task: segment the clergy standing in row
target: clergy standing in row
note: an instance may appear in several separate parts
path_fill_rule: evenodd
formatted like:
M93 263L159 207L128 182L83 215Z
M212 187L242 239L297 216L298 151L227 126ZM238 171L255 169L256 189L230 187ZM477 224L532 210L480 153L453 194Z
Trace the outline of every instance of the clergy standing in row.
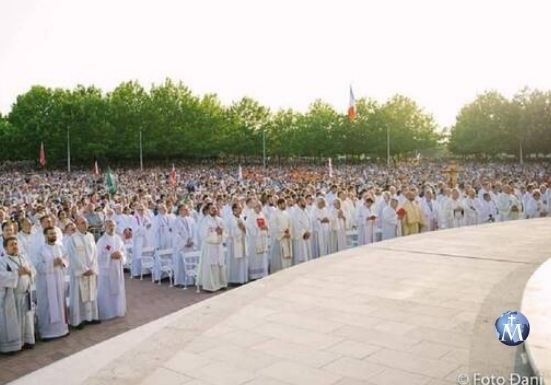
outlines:
M330 226L329 249L329 254L335 253L339 251L345 250L347 247L346 231L347 227L347 219L346 214L343 208L341 200L338 198L334 198L332 204L332 206L329 212L330 214Z
M292 228L290 216L286 210L286 204L285 199L279 198L277 202L277 211L273 213L272 219L273 237L270 258L270 272L273 273L291 266L292 264L293 253L292 242Z
M9 353L18 351L24 348L30 348L35 344L34 329L34 312L32 308L31 293L31 286L36 273L30 261L19 253L17 238L13 237L3 238L2 245L5 251L4 256L0 257L0 353Z
M201 222L199 231L202 244L199 264L197 276L197 285L202 287L203 290L213 292L227 287L228 282L227 278L223 243L225 233L223 220L217 216L218 208L211 203L207 203L203 209L204 217Z
M326 201L322 196L317 199L317 204L312 213L313 235L313 254L315 258L327 255L331 252L329 247L331 228L329 211L327 207Z
M134 278L140 276L141 272L141 264L142 250L149 246L153 247L153 245L149 243L150 236L148 236L152 229L152 224L150 218L146 215L144 205L138 205L136 214L132 219L132 231L133 247L131 269L131 274Z
M105 225L106 231L98 241L97 248L99 270L98 283L98 308L100 320L108 320L117 317L123 317L126 313L126 298L123 268L126 261L125 247L123 242L119 235L115 232L116 226L114 220L106 220Z
M245 221L242 216L242 209L241 204L235 202L232 206L232 213L227 221L228 232L227 245L228 252L229 274L228 282L234 284L245 284L248 280L248 264L246 234L247 236Z
M98 264L94 237L91 233L87 231L88 227L87 220L83 217L79 217L76 221L77 231L71 236L71 240L68 243L68 250L70 270L70 325L77 327L83 327L85 323L99 323L99 317L97 301L97 286Z
M378 219L373 206L373 198L367 195L364 200L364 204L360 205L357 211L358 237L358 244L361 245L371 244L371 243L375 242L375 220Z
M249 210L245 223L247 231L247 242L249 274L249 279L259 279L268 275L268 234L269 228L267 219L262 211L262 206L260 202L255 202L252 210Z
M389 205L384 208L382 212L382 240L386 240L395 238L399 235L399 231L400 221L396 209L398 205L398 200L395 198L391 198Z
M165 205L160 205L158 208L159 212L154 218L154 222L155 244L156 249L162 250L167 249L172 247L173 221L172 214L167 214L167 210Z
M183 254L192 251L197 250L199 246L197 238L197 226L195 220L190 215L189 205L183 204L178 207L178 216L175 218L173 226L173 246L176 257L174 261L174 285L180 285L189 284L186 280L187 278L183 258Z
M305 197L299 197L297 200L297 207L292 218L292 237L293 259L293 263L294 265L306 262L312 259L312 242L311 238L313 229L312 220L306 208L307 208Z
M68 264L68 260L62 245L57 242L57 231L52 227L48 227L43 230L46 240L40 251L38 258L34 260L34 264L38 273L36 281L37 297L37 309L38 329L40 337L44 340L57 338L69 334L68 323L66 315L65 290L66 286L65 279L65 274Z

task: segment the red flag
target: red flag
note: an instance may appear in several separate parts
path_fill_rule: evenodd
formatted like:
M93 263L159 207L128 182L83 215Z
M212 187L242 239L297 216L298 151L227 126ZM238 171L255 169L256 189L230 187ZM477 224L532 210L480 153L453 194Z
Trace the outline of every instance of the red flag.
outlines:
M171 185L174 186L175 186L177 182L177 178L176 171L174 164L172 166L172 170L170 174L169 180Z
M45 156L44 145L42 141L41 144L39 156L39 162L42 167L44 167L46 164L46 158Z
M95 160L94 165L94 174L95 176L99 176L99 169L97 160Z
M352 88L350 85L350 94L348 112L348 117L350 121L353 121L355 119L356 115L356 104L355 99Z

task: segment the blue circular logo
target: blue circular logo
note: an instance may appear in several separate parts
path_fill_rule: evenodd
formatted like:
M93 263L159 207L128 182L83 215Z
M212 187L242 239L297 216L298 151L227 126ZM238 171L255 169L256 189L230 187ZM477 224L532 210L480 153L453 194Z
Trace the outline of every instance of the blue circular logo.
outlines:
M530 327L528 319L521 313L516 311L507 311L497 318L495 325L497 338L502 343L508 346L516 346L522 344L527 338L530 331Z

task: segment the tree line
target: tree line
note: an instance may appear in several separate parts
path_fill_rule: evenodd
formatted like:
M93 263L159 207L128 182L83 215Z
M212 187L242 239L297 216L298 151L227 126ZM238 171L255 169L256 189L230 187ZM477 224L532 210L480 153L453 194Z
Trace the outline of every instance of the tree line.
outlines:
M314 101L306 113L288 109L274 111L247 97L224 106L215 94L196 95L184 84L167 79L164 83L152 86L148 91L136 81L123 82L108 94L93 86L78 86L73 89L49 88L37 85L18 97L7 116L0 116L0 160L36 160L41 143L45 146L48 167L63 167L70 142L72 163L87 165L95 158L108 163L137 164L142 136L144 160L155 162L180 160L231 159L250 161L261 159L265 140L267 156L271 159L289 159L299 157L319 158L336 157L386 159L389 137L391 157L399 158L446 147L453 153L461 156L476 155L517 154L521 146L526 153L548 153L551 149L551 109L549 92L523 90L510 101L496 92L486 92L460 111L455 125L443 136L432 117L407 96L395 95L383 103L364 98L357 100L357 118L350 122L344 111L340 112L322 100Z
M411 99L397 95L381 104L369 99L358 99L356 120L350 121L345 113L320 100L313 102L308 111L302 113L291 109L272 111L253 99L245 97L229 105L223 105L215 94L195 95L186 85L168 80L147 90L137 82L124 82L108 94L95 87L78 86L71 90L35 86L17 98L9 114L0 118L0 160L37 159L40 143L44 143L48 164L62 166L65 159L69 140L72 162L90 164L91 159L96 158L114 162L136 161L139 155L140 133L142 137L144 159L154 161L182 159L217 159L230 157L249 160L262 158L264 140L267 156L271 158L313 157L320 158L343 156L354 157L386 157L387 129L391 140L391 150L393 157L435 147L439 138L434 120Z
M472 102L463 107L458 114L455 125L450 129L449 148L454 154L485 157L503 154L514 155L518 158L522 155L546 155L551 153L551 91L531 90L525 87L510 99L494 91L489 91L480 95Z

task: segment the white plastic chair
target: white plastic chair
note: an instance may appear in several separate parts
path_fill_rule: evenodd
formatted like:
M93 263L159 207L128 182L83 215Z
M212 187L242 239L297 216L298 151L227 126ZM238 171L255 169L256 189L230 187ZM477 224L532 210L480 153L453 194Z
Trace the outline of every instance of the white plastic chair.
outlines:
M359 242L358 237L358 230L349 230L346 232L347 240L347 244L349 248L357 247Z
M133 248L131 244L127 244L125 245L126 257L126 262L123 267L124 268L130 270L130 271L131 272L132 258L132 252ZM131 280L133 278L131 273L130 272L130 278Z
M172 257L173 253L173 249L163 249L155 251L155 256L156 260L158 276L158 285L161 285L161 281L163 273L169 277L170 287L173 287L174 279L174 272L173 259Z
M142 249L141 260L141 265L140 280L143 280L143 275L145 271L149 271L151 274L151 278L153 283L153 271L155 264L155 252L154 248L144 248Z
M194 251L188 252L182 254L184 265L185 278L184 281L184 290L187 290L187 284L188 278L192 278L196 286L197 294L200 291L198 283L198 270L200 255L200 251Z

